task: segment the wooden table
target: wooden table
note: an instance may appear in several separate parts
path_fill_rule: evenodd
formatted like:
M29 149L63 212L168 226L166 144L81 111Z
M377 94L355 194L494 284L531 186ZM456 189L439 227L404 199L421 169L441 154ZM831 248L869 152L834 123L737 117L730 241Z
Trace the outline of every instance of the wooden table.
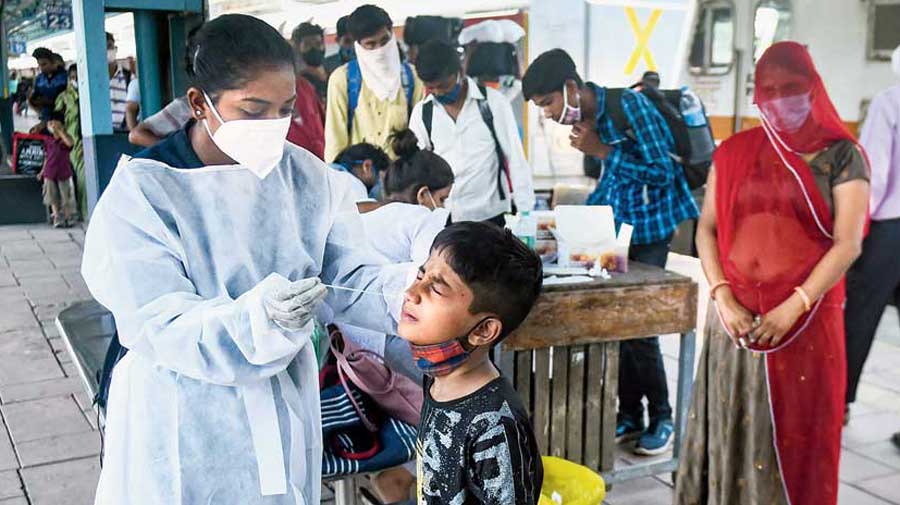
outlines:
M631 262L628 273L616 275L611 279L564 286L547 286L523 325L503 342L498 359L505 376L513 378L515 387L530 410L539 447L543 454L565 458L602 473L607 484L673 471L677 468L680 442L684 432L692 387L698 288L690 278L658 268ZM615 434L620 341L666 334L680 334L679 364L673 457L667 461L633 466L617 470L614 466Z

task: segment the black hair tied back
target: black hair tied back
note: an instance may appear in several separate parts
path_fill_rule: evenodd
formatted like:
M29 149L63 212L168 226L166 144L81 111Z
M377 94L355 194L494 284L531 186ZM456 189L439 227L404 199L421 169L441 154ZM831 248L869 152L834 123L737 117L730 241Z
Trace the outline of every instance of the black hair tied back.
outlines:
M418 139L414 132L408 128L401 130L395 130L391 135L391 145L392 149L399 159L410 160L421 150L418 146Z
M268 68L287 67L293 69L294 57L291 46L274 27L255 17L238 14L228 14L216 18L204 24L194 37L191 48L192 86L199 88L212 96L222 91L240 88L256 78L260 70Z
M385 176L384 183L386 193L396 195L406 195L406 199L413 203L413 196L423 185L433 191L448 187L453 183L454 179L453 173L449 165L443 158L429 150L419 149L418 140L414 132L409 129L392 132L391 139L391 146L397 158L391 165Z

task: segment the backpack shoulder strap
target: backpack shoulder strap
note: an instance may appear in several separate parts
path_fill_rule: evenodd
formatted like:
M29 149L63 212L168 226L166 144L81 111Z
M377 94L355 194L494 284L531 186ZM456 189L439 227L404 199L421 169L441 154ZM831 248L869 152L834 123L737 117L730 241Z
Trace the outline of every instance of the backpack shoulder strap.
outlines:
M428 100L423 103L422 110L422 118L427 134L429 147L430 146L434 148L432 140L432 128L434 108L434 104L433 100Z
M352 126L355 110L357 107L362 84L362 77L359 62L354 59L347 63L347 86L348 100L347 127L348 139L352 132Z
M401 74L401 84L404 89L406 96L408 117L410 116L414 105L413 101L414 97L415 83L415 77L411 66L407 63L402 64L403 71Z
M625 88L606 88L606 101L605 105L606 109L605 113L608 115L617 131L627 135L632 129L621 103L622 97L625 92Z
M498 160L498 189L501 200L506 200L506 193L503 188L503 183L504 175L508 178L508 161L497 136L493 118L493 114L488 101L487 89L484 85L479 83L477 87L484 98L476 100L478 108L484 122L489 130L495 145L495 150Z

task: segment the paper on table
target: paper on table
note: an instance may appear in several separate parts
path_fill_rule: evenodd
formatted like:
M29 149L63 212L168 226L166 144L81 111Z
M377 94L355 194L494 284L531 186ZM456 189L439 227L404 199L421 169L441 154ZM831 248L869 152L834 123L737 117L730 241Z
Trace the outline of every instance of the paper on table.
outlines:
M543 286L563 285L570 284L576 284L590 282L594 280L592 277L579 275L575 276L560 277L555 275L543 279Z

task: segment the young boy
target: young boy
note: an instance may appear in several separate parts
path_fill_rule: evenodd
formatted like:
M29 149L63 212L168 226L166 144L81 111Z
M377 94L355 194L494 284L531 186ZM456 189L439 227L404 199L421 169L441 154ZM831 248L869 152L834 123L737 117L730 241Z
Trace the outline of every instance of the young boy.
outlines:
M542 266L540 258L507 230L483 222L460 222L450 226L437 235L428 260L420 269L417 279L406 292L398 334L409 342L417 367L426 374L424 382L425 397L418 437L418 505L474 504L529 505L538 503L543 477L543 469L528 415L517 394L489 360L490 349L520 325L533 305L542 287Z
M62 122L57 119L48 120L47 127L53 138L47 142L43 168L37 175L38 180L43 180L43 196L44 204L51 207L53 226L57 228L67 228L72 226L76 219L76 202L74 188L72 167L69 154L74 143L70 136L66 133Z

